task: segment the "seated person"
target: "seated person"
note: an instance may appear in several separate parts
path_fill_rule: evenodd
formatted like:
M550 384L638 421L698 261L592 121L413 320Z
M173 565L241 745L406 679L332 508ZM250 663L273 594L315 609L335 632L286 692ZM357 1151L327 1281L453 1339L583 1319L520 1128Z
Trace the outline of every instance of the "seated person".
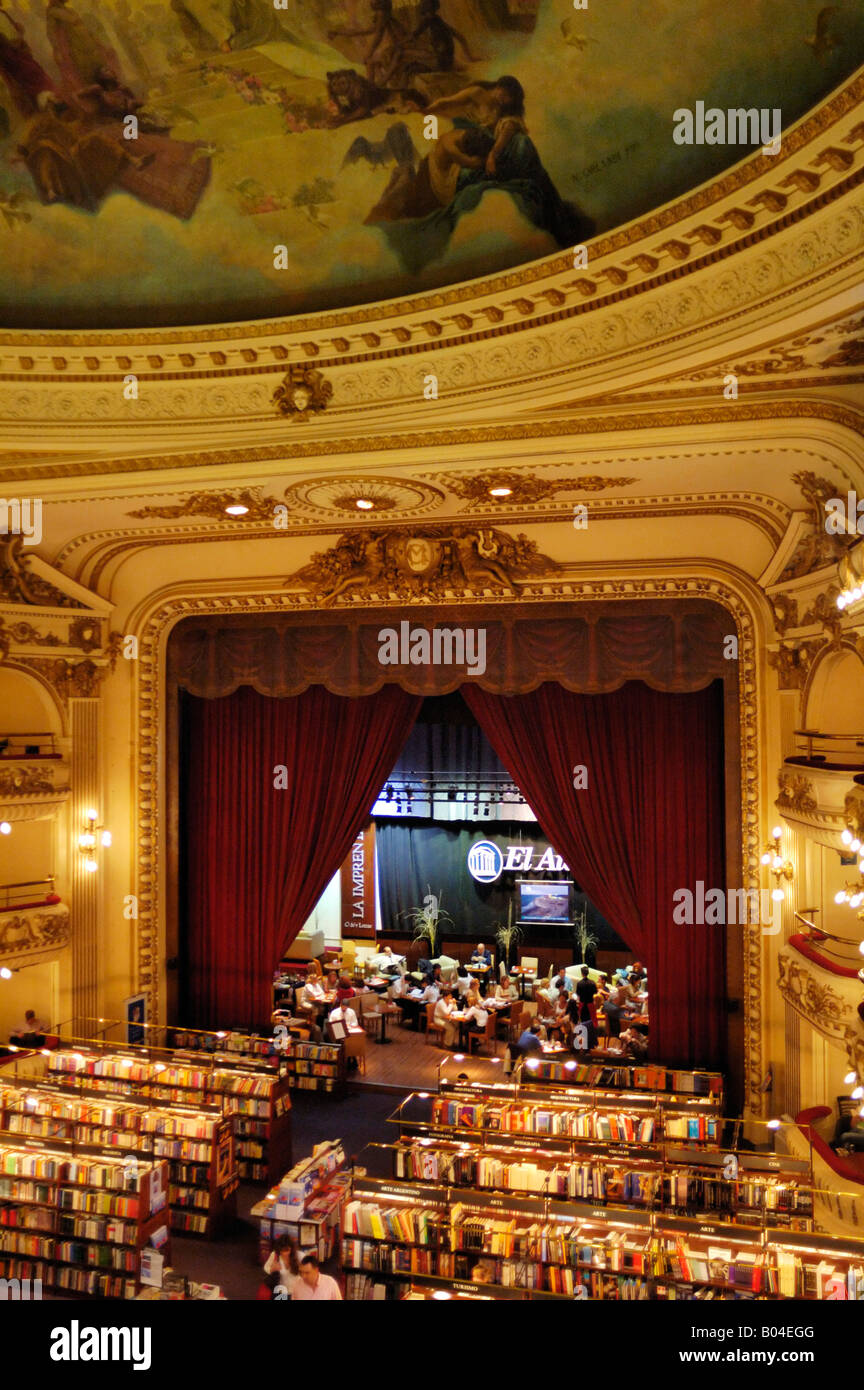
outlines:
M478 1000L478 1002L470 1005L466 1008L462 1022L466 1035L470 1033L480 1034L485 1032L489 1017L488 1011L483 1007L482 1000Z
M559 994L563 990L569 990L569 981L563 970L550 978L549 982L535 989L535 995L540 995L554 1005Z
M848 1117L849 1128L840 1134L837 1144L837 1151L864 1152L864 1121L858 1114Z
M518 989L506 974L495 987L490 997L494 997L495 1001L512 1002L518 999Z
M475 978L471 977L469 986L465 994L464 1002L466 1009L480 1004L482 998L478 982Z
M333 993L337 990L339 982L339 978L336 971L330 971L327 975L324 987L326 993Z
M356 993L348 976L343 974L339 978L336 990L337 1002L341 1004L347 999L355 997Z
M545 1036L545 1030L541 1024L535 1020L529 1026L520 1036L513 1049L523 1056L533 1053L542 1053L542 1042Z
M297 996L297 1011L303 1015L314 1015L323 1002L325 992L321 978L310 965L307 975L306 981Z
M477 946L471 957L471 964L477 966L484 966L491 967L492 959L491 954L482 941L480 941Z
M464 964L460 963L457 968L455 985L458 995L463 998L465 997L471 988L477 982L469 974Z
M549 1026L560 1031L562 1041L567 1041L572 1031L572 1022L569 1009L570 997L566 990L562 990L556 1000L552 1018Z
M27 1047L40 1047L44 1045L47 1026L37 1018L34 1009L26 1010L24 1021L18 1025L10 1035L10 1042L15 1045Z
M342 1022L347 1030L360 1031L360 1027L355 1011L346 1003L339 1003L328 1013L328 1022L332 1024L334 1022Z
M439 999L436 1003L433 1018L433 1025L443 1030L443 1046L448 1049L454 1049L458 1036L458 1026L451 1017L457 1007L451 989L445 986Z
M647 1055L648 1047L648 1039L635 1028L627 1028L620 1033L619 1039L624 1051L635 1059L641 1059Z
M375 967L384 975L394 974L401 971L401 966L404 959L393 954L392 947L385 945L377 955L372 956L369 963Z

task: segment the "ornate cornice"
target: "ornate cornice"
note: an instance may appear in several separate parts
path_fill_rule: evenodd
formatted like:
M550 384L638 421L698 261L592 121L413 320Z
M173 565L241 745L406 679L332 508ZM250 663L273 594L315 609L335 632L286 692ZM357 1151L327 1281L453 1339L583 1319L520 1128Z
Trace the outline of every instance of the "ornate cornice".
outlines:
M811 421L838 426L864 439L864 412L828 400L786 399L772 402L739 402L626 413L585 414L527 421L459 426L434 430L395 430L391 433L322 439L286 438L285 443L151 455L97 457L82 461L27 465L16 472L10 462L5 481L36 483L43 479L221 467L257 463L278 465L293 460L446 449L453 447L547 439L563 441L590 436L722 425L727 430L732 425L755 422Z
M64 903L37 908L0 912L0 959L5 966L18 968L49 954L54 954L68 944L71 935L69 909Z

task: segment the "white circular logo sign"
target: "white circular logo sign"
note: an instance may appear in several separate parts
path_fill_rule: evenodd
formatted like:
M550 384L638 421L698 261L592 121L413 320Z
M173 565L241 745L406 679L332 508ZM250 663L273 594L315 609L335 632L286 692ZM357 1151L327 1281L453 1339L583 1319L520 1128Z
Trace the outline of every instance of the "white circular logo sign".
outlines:
M495 881L500 875L503 865L503 855L494 843L487 841L479 841L472 845L467 856L467 868L472 877L477 881L483 883L490 883Z

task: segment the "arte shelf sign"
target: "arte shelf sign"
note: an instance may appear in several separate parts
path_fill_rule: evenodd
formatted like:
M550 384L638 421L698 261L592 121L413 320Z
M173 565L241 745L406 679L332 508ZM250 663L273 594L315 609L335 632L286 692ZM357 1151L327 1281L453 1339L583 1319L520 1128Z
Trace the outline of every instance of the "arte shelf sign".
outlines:
M535 846L523 844L507 846L506 856L492 841L480 840L471 845L467 857L467 869L476 882L489 883L496 881L503 872L515 870L520 872L533 871L569 872L569 868L550 846L541 851Z

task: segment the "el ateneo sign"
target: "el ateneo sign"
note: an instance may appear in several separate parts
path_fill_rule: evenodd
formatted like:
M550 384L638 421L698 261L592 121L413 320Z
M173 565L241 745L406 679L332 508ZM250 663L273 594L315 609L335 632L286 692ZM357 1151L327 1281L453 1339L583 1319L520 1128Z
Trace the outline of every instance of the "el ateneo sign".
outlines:
M341 912L343 937L375 938L375 886L374 875L375 853L375 822L370 822L358 835L341 867Z

